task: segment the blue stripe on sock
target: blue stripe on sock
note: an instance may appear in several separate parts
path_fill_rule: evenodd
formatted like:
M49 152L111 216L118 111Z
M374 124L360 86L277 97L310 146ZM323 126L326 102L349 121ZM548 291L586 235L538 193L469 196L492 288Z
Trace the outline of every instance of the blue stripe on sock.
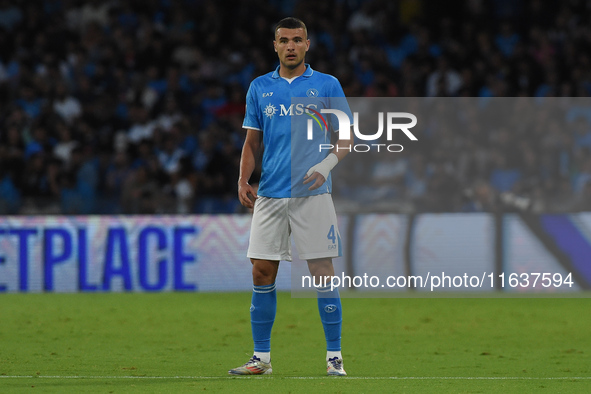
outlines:
M277 284L273 283L268 285L264 285L256 286L258 285L253 285L253 288L257 289L261 289L262 290L275 287L276 285Z
M253 286L253 291L257 293L268 293L273 291L277 288L276 287L275 283L274 283L270 285L258 286Z

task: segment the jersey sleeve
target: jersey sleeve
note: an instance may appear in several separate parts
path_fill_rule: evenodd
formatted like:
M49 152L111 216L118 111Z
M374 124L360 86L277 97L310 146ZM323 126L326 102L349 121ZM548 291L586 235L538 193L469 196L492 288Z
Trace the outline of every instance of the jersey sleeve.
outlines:
M345 113L349 118L352 123L353 121L353 116L346 98L343 90L340 83L337 79L333 77L331 82L328 87L329 107L330 108L339 110ZM331 126L333 132L338 132L338 121L335 115L331 114L330 119Z
M246 103L245 118L243 124L243 128L249 129L253 129L263 131L262 123L260 117L260 111L258 111L258 101L256 93L256 89L253 83L251 83L246 96Z

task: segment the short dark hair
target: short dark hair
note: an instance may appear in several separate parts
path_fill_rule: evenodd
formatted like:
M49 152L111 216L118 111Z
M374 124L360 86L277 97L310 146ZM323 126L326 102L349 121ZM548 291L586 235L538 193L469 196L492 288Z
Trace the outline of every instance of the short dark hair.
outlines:
M306 39L307 37L307 29L305 23L301 20L297 18L291 17L287 17L278 22L275 26L274 31L274 32L276 36L278 28L295 29L302 28L306 35Z

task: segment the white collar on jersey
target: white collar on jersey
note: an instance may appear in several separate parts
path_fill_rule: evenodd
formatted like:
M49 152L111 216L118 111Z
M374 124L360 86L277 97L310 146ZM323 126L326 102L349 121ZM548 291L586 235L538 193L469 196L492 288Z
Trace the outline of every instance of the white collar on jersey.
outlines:
M306 69L302 75L301 76L305 77L309 77L313 75L313 70L309 64L305 63L306 67ZM276 70L272 73L272 78L276 79L280 78L279 71L280 66L277 66ZM295 79L299 76L297 76L290 79L286 78L283 79L287 80L290 83Z

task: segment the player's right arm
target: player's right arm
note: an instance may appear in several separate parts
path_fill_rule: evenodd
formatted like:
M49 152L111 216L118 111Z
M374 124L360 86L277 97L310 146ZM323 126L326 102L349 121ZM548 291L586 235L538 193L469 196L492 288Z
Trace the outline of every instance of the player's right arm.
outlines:
M238 196L241 203L244 206L252 209L254 206L254 202L258 197L253 187L248 182L256 166L256 159L258 156L261 148L260 135L261 131L253 129L247 129L247 135L243 146L240 163L240 168L238 184Z

